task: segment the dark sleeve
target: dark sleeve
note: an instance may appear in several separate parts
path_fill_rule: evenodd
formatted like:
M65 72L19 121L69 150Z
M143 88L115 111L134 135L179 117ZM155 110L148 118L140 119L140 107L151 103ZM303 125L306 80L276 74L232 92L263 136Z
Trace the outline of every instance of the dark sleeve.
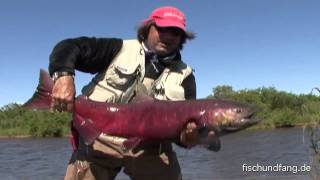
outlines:
M105 70L112 60L120 50L122 46L123 41L121 39L113 38L99 38L91 37L93 38L85 37L78 37L80 38L68 39L63 40L56 45L50 55L49 70L50 76L55 72L64 71L69 72L75 74L75 69L84 72L88 72L93 74L101 71Z
M185 99L189 100L190 99L196 99L196 85L195 78L192 72L188 77L186 77L182 83L182 87L184 88L185 94Z

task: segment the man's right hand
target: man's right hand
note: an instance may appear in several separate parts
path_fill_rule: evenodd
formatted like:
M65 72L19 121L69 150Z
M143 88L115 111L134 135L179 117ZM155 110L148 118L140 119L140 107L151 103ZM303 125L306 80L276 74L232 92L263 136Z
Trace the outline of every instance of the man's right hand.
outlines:
M54 85L52 91L52 96L51 109L54 111L60 111L58 112L66 111L71 112L73 111L73 107L75 95L76 92L75 89L74 79L73 76L66 75L68 76L63 76L58 78L54 83Z

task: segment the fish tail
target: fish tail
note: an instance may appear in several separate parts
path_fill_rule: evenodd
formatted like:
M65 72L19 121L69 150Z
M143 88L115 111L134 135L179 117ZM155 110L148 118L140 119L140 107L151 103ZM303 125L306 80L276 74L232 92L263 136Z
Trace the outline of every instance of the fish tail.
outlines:
M51 97L53 85L53 81L50 76L49 73L42 69L40 69L40 73L39 82L36 90L32 97L22 106L25 107L29 109L50 109L50 108L52 97Z

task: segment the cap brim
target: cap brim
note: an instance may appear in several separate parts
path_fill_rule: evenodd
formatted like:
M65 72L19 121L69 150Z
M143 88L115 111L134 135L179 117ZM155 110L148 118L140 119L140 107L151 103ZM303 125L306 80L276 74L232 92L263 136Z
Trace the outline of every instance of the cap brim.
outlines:
M179 23L175 21L171 21L167 19L166 20L160 19L154 19L156 25L160 27L176 27L184 31L185 32L186 30L185 25L181 23Z

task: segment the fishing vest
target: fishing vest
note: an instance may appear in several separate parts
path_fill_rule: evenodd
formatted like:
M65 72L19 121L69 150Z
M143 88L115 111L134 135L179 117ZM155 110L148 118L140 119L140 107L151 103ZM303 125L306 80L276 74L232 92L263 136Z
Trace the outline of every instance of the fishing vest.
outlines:
M126 103L131 100L137 90L137 85L142 83L147 88L148 94L159 100L185 100L184 88L181 85L185 78L192 73L192 69L181 61L176 61L166 68L164 70L160 76L155 80L148 78L144 78L145 72L145 53L141 44L136 40L124 40L123 45L121 49L104 72L98 74L93 78L91 82L82 89L82 93L87 96L92 100L101 102L120 103Z

